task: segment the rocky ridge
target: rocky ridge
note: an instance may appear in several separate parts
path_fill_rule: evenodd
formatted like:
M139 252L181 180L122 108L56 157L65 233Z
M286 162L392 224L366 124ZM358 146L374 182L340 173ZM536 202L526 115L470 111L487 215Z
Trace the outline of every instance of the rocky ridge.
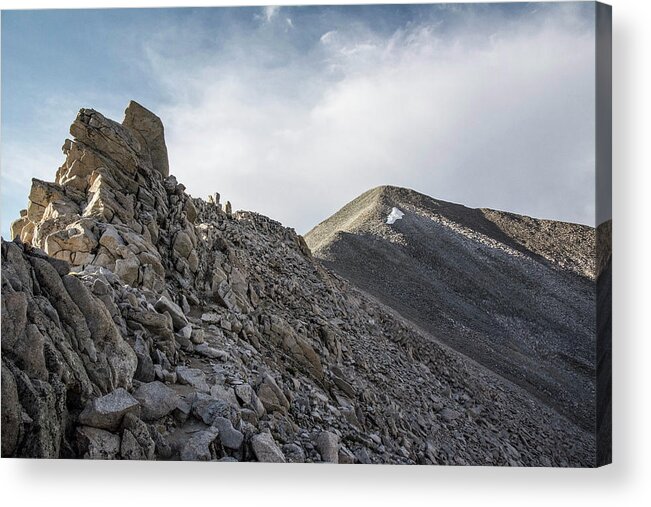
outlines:
M45 458L160 459L289 462L587 466L594 465L594 438L508 381L437 342L374 299L320 266L301 237L277 222L253 212L234 212L215 195L207 201L192 198L169 172L162 123L154 114L132 101L121 125L88 108L81 110L63 147L66 158L53 183L34 180L27 208L12 226L13 242L2 242L2 455Z

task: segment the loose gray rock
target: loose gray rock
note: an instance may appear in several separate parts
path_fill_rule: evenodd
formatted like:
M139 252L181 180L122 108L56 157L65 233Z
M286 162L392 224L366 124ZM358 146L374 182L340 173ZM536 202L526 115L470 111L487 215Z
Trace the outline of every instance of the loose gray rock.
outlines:
M164 417L176 408L179 400L178 394L171 388L159 381L155 381L149 383L143 384L134 392L133 397L140 403L141 409L141 417L147 421L152 421Z
M315 442L317 449L321 455L323 461L330 463L339 463L339 437L335 434L329 431L325 431L320 433Z
M188 325L188 321L183 311L180 306L173 302L166 296L161 296L155 304L155 308L159 313L163 313L167 312L171 316L175 331L179 331Z
M254 411L258 418L263 417L266 411L265 407L253 389L249 384L241 384L234 387L236 396L241 400L245 407L247 407Z
M80 415L79 420L81 424L97 428L114 431L118 429L124 416L129 413L139 414L140 410L139 402L123 388L119 388L109 394L95 399L88 403Z
M461 414L457 411L446 407L444 408L439 413L440 417L447 422L451 422L458 418Z
M187 340L188 340L192 337L193 331L192 326L188 324L182 328L178 331L178 334Z
M150 460L155 459L156 453L156 444L151 435L150 429L147 424L133 414L128 414L124 417L123 424L124 430L122 435L122 439L120 453L123 459L138 460Z
M189 385L202 392L209 392L210 388L206 380L206 376L204 372L198 369L184 366L178 366L176 369L177 378L179 383Z
M203 393L197 393L197 394L192 404L192 414L198 419L202 421L206 424L213 425L216 418L220 417L229 418L231 413L231 407L229 403L223 400L212 397Z
M197 353L205 357L212 359L216 359L224 361L228 360L229 356L227 352L211 347L204 343L195 346L194 349Z
M210 388L210 395L215 398L223 400L229 403L236 411L240 411L240 406L237 398L232 388L220 385L215 385Z
M198 432L191 436L183 446L180 452L180 459L183 461L208 461L214 458L213 457L210 447L220 434L217 428L211 427L206 430Z
M240 448L244 439L244 435L239 431L233 427L232 423L229 419L222 417L215 417L213 424L219 431L219 438L223 446L230 449L236 450Z
M282 447L282 451L288 463L305 463L305 452L299 445L291 443L293 444L287 444Z
M251 446L256 457L259 462L278 463L285 463L286 460L282 452L276 443L272 435L268 433L260 433L253 436L251 440Z
M94 459L111 460L116 458L120 450L120 437L117 435L105 430L93 427L83 426L79 426L76 433L78 446L82 455L85 459Z
M280 412L286 412L289 408L290 404L286 397L273 378L266 373L263 377L263 383L258 387L257 395L267 412L279 411Z
M191 339L192 343L196 344L200 344L204 343L205 339L205 332L201 329L192 329Z

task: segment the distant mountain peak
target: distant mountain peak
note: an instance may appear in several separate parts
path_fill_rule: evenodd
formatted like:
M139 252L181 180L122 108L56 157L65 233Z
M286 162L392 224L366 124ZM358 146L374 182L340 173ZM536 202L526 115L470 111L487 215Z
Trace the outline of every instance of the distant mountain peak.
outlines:
M587 226L533 218L489 209L475 209L429 197L414 190L391 186L380 186L365 192L308 232L305 238L314 255L327 267L432 334L440 340L519 384L586 428L591 424L591 405L583 403L584 411L576 411L575 404L591 395L594 330L595 230Z
M348 203L335 213L310 230L304 237L314 254L326 256L334 240L341 237L341 233L360 234L366 233L378 236L395 235L401 228L392 230L382 226L387 225L387 218L395 206L403 213L409 212L425 220L437 221L475 236L480 235L526 255L541 257L559 266L591 279L595 279L595 233L594 228L579 224L535 218L487 208L470 208L460 204L436 199L412 189L388 185L384 185L370 189Z

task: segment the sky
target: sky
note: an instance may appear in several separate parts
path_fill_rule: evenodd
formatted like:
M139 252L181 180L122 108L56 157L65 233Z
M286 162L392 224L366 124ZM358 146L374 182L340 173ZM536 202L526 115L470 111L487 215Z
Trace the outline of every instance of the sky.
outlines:
M171 171L195 198L218 192L237 209L256 210L304 233L364 191L385 184L408 187L438 199L547 218L594 225L595 119L595 22L594 3L385 5L381 6L276 7L2 11L2 144L0 181L2 236L8 238L9 225L26 205L32 176L51 181L64 159L61 148L79 108L90 107L120 122L131 98L158 114L165 126Z

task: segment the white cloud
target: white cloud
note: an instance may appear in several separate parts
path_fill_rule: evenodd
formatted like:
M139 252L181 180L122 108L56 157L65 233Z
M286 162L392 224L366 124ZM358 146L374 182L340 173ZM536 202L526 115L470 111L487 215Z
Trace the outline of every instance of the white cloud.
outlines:
M332 40L336 37L337 31L335 30L330 30L322 35L320 38L320 42L324 44L328 44L332 42Z
M265 6L263 9L264 13L264 17L267 22L270 22L277 14L281 7L277 6Z
M436 197L475 206L486 206L539 216L591 223L593 210L594 133L593 34L553 23L545 23L487 35L478 44L465 32L448 39L439 35L435 25L414 26L387 37L357 30L324 32L319 47L303 59L290 55L279 69L260 64L268 55L258 55L226 69L214 61L189 71L184 67L176 73L166 65L166 82L190 98L160 111L166 123L172 170L195 196L218 190L238 208L258 210L304 232L364 190L383 183L407 186Z

